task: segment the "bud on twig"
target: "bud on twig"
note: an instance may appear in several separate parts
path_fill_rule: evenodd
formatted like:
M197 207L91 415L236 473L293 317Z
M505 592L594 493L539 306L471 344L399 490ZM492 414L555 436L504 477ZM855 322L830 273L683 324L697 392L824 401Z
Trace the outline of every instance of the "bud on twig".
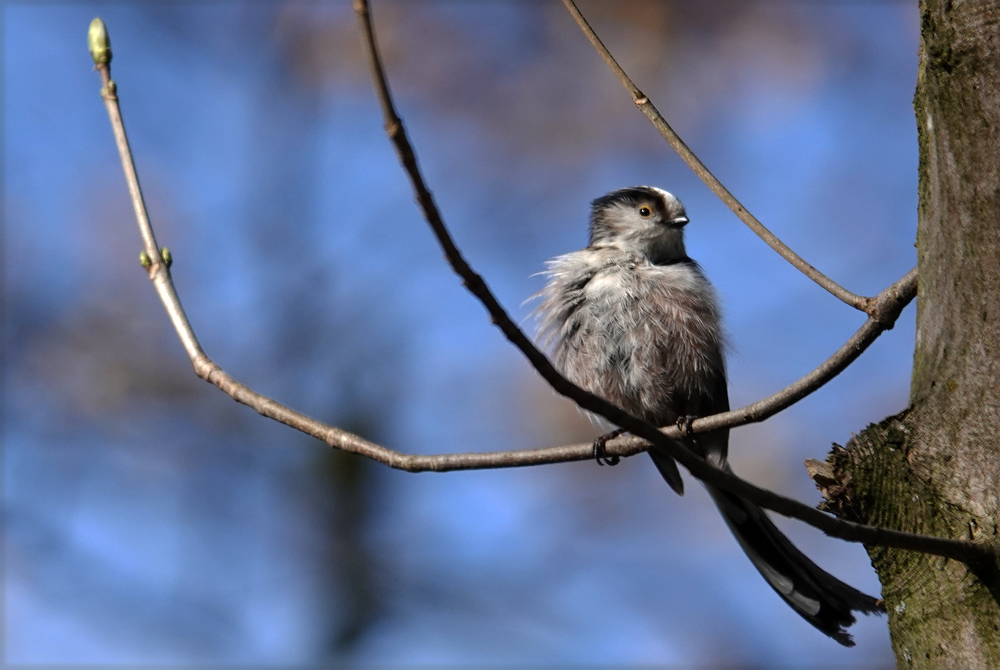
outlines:
M88 36L88 44L91 55L95 65L107 64L110 63L112 55L108 33L104 22L99 18L94 18L90 25Z

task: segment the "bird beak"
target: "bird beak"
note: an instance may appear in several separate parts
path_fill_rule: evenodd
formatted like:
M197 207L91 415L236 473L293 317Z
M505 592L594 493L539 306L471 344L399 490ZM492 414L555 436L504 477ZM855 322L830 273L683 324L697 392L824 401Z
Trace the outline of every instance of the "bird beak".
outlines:
M689 218L685 216L681 216L670 220L669 223L671 227L681 227L689 223Z

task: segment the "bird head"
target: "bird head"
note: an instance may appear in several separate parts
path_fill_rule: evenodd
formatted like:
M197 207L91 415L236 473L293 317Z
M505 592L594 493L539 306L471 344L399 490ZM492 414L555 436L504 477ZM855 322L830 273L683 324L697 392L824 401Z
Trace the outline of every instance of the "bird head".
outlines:
M670 193L654 187L638 186L614 191L593 201L590 222L590 247L610 247L644 256L654 263L667 263L686 257L683 238L683 229L689 220L680 201Z

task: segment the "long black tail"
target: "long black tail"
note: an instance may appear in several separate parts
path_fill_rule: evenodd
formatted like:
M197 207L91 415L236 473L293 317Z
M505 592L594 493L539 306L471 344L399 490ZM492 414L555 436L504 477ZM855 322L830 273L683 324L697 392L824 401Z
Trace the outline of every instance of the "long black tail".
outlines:
M761 508L740 497L711 487L707 488L728 526L750 560L769 584L787 604L812 625L844 646L854 646L853 638L845 630L857 621L852 611L868 614L885 612L882 602L867 595L842 582L819 567L792 544L790 540L776 527Z

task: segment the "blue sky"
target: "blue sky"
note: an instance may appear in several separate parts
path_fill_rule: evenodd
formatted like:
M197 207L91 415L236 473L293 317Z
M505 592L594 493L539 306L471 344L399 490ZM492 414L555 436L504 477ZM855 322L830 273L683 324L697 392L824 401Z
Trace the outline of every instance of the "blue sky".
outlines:
M5 453L7 657L11 662L511 662L892 664L885 619L866 619L854 628L859 647L845 651L800 621L755 574L696 484L679 500L641 456L610 470L586 463L512 471L411 475L334 459L321 445L252 414L194 377L137 262L140 244L84 36L96 14L109 25L123 112L157 236L174 253L174 281L207 354L240 380L290 405L403 451L425 453L533 447L588 439L587 422L545 387L444 264L384 135L347 4L7 4L5 6ZM679 195L689 212L688 248L719 290L731 339L730 372L733 405L747 404L792 382L827 358L864 320L792 269L742 226L682 164L644 119L557 4L429 2L374 4L392 87L431 187L460 247L514 316L533 329L525 299L539 289L545 259L583 246L588 201L622 185L654 184ZM581 5L623 64L703 160L765 224L817 267L855 292L873 295L915 264L917 148L911 101L916 75L918 11L907 4L681 3L659 6L634 1L618 14L598 5ZM800 463L906 405L913 341L913 307L857 363L819 392L767 423L734 431L731 450L738 473L812 503L819 500ZM805 551L842 578L874 594L879 586L863 551L782 521Z

